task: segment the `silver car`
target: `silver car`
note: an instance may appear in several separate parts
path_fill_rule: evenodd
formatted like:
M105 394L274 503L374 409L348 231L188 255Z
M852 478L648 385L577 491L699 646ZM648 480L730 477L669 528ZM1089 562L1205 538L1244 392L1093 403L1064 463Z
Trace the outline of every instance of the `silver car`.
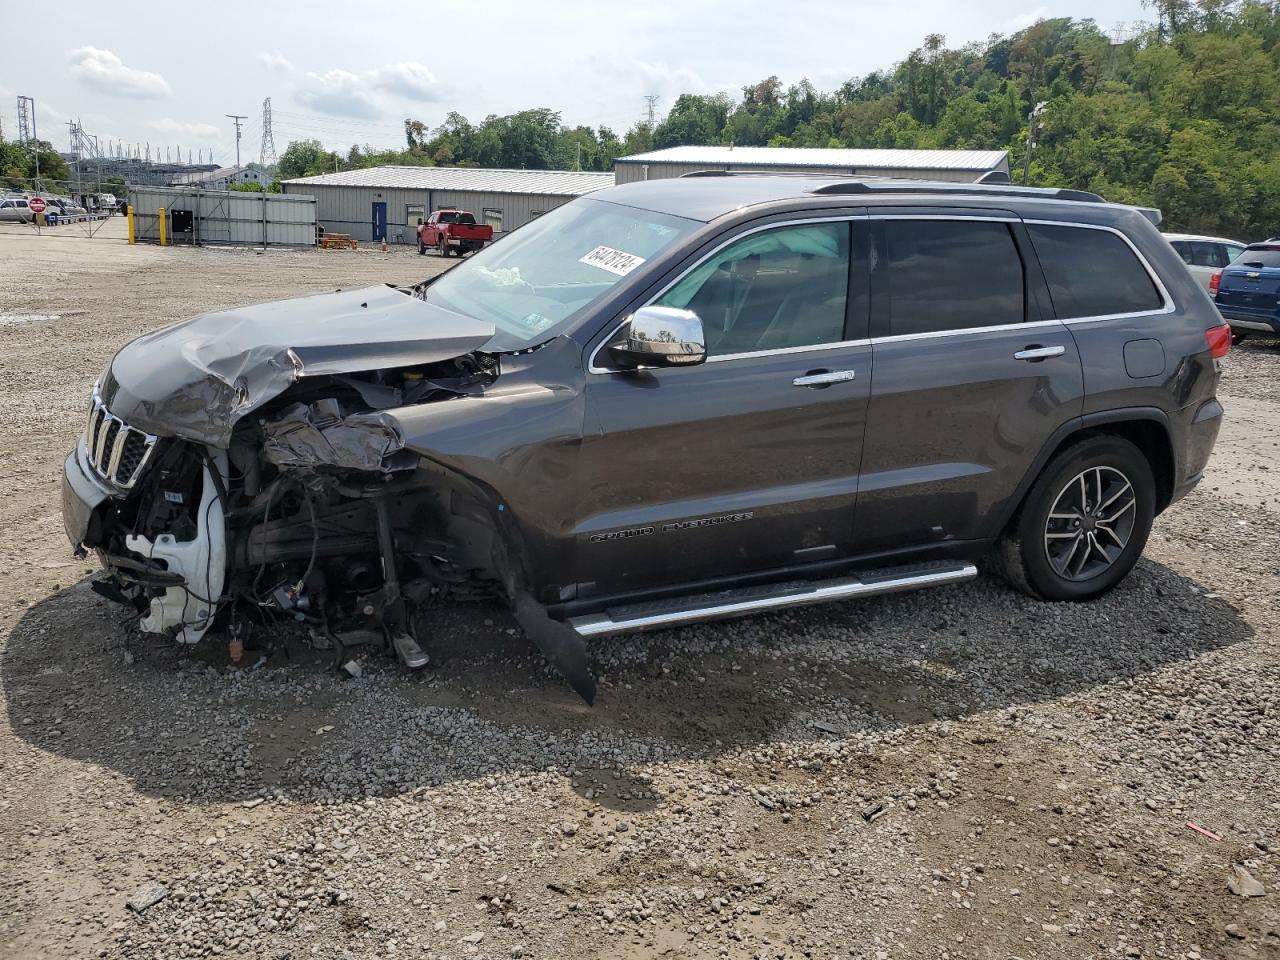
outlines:
M28 223L33 222L34 216L29 207L27 199L23 197L11 197L0 200L0 222L17 222Z
M1192 275L1208 290L1211 276L1235 260L1248 244L1242 242L1223 238L1183 234L1165 234L1166 238L1187 266Z

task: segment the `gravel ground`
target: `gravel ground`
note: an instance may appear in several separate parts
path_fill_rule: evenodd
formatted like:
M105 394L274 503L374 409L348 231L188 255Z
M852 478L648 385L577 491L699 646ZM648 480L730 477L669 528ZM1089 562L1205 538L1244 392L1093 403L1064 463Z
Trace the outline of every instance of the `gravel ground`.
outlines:
M0 749L0 957L380 957L1085 958L1280 957L1280 645L1276 606L1280 544L1280 345L1253 339L1232 352L1220 395L1230 417L1204 485L1158 520L1146 557L1122 587L1091 605L1036 604L993 581L598 643L599 699L588 709L544 666L501 608L451 609L439 626L437 669L407 677L390 660L366 656L364 678L339 680L325 656L291 644L249 669L231 669L216 642L181 651L138 635L119 611L87 590L88 565L70 560L57 507L60 462L80 428L89 387L116 345L142 331L207 309L360 283L413 280L446 264L410 254L164 249L0 227L0 428Z

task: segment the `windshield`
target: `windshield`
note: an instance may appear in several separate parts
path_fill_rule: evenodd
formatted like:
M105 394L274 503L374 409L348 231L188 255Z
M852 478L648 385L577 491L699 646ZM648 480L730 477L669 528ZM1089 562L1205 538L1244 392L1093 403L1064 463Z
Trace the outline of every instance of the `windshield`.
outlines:
M1275 246L1247 248L1231 265L1240 267L1259 266L1263 268L1273 268L1280 267L1280 247Z
M424 299L452 311L494 323L498 332L483 349L494 352L514 351L544 341L568 328L572 316L601 298L625 276L701 226L700 222L582 197L536 219L443 275L425 290Z

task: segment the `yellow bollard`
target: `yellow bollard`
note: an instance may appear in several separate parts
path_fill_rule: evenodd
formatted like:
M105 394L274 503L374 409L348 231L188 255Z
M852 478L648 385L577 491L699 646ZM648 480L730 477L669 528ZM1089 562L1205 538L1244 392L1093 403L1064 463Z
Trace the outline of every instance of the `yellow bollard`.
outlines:
M136 243L134 212L132 205L127 205L127 222L128 242L131 246Z
M159 245L163 246L167 245L166 219L166 213L165 208L161 207L158 210L159 232Z

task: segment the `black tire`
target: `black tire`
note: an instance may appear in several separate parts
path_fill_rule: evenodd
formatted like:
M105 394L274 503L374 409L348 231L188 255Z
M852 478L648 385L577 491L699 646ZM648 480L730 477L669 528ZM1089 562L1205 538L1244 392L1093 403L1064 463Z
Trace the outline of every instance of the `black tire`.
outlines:
M425 254L426 250L425 246L419 238L417 242L418 253L420 256Z
M1135 445L1119 436L1097 435L1079 440L1055 456L1040 473L995 549L995 570L1014 587L1031 596L1048 601L1087 601L1109 591L1129 573L1145 547L1155 514L1156 490L1151 464ZM1074 500L1095 508L1111 499L1104 511L1074 509ZM1124 506L1130 498L1121 488L1124 482L1131 488L1132 507ZM1098 524L1097 516L1113 518ZM1077 551L1085 547L1084 563ZM1105 536L1108 528L1118 536ZM1077 553L1067 557L1074 544ZM1104 495L1095 496L1100 485Z

